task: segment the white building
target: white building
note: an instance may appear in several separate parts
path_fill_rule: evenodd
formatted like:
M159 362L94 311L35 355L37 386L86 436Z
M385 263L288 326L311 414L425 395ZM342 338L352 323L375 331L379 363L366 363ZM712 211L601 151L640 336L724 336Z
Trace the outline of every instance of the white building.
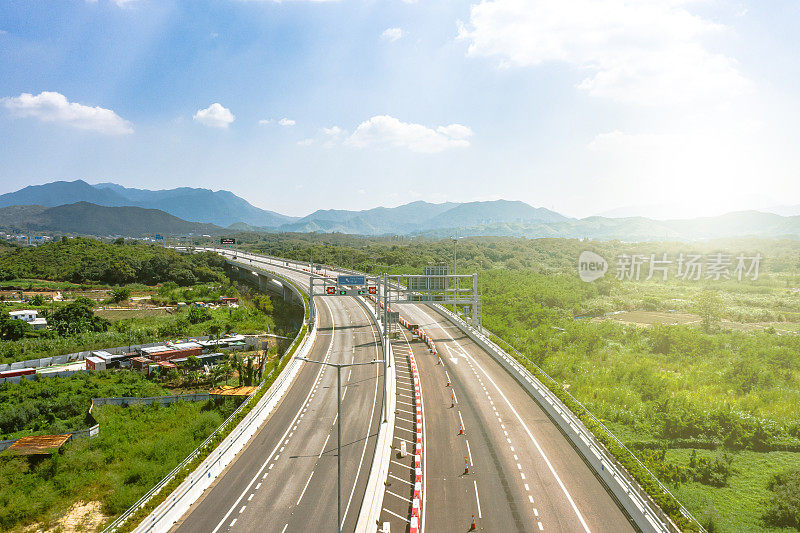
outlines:
M38 311L34 310L18 310L9 312L10 317L13 319L22 320L26 322L34 329L43 329L47 327L47 322L45 318L38 318Z

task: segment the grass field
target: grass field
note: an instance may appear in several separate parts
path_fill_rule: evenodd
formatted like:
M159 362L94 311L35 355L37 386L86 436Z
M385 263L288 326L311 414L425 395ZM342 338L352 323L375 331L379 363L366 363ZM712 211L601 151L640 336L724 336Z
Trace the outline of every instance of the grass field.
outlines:
M99 309L95 311L96 315L106 319L112 321L153 317L164 317L172 314L172 309L158 308L131 308L129 309Z
M39 461L18 457L0 458L0 530L22 531L32 523L43 529L56 527L61 516L77 502L99 502L101 511L105 517L115 516L125 510L179 463L217 427L235 408L235 401L221 403L178 403L165 407L156 406L102 407L94 414L101 425L101 432L96 438L75 440L65 445L61 454Z
M710 530L734 533L751 533L755 532L774 533L789 533L797 530L793 528L776 528L765 524L761 518L770 496L767 485L773 473L793 469L800 469L800 453L784 452L759 453L748 451L732 452L734 460L732 465L734 472L727 487L710 487L697 482L690 482L672 486L671 490ZM667 459L684 465L688 462L691 449L677 449L668 451ZM697 455L711 456L711 452L700 450Z

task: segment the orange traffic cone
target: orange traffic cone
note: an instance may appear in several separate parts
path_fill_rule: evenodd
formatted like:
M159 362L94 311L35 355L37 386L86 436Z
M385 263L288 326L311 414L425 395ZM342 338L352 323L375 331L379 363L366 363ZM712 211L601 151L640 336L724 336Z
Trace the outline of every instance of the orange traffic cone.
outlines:
M451 408L453 408L455 404L455 396L453 392L451 395Z
M464 435L464 429L463 425L460 424L459 427L459 435Z
M469 531L475 531L476 529L475 517L473 513L472 518L472 520L471 525Z
M469 464L466 456L464 457L465 461L465 468L464 475L468 475L469 473Z
M446 385L446 387L450 387L451 385L449 377L448 377Z

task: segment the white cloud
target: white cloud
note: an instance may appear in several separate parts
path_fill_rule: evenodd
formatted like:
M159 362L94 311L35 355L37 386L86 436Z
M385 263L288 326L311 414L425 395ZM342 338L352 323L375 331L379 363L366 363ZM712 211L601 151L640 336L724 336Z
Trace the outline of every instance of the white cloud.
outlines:
M198 110L193 117L194 120L207 126L226 129L235 119L235 117L230 110L218 103L213 103L207 108Z
M283 118L278 121L278 125L285 126L294 126L296 123L296 121L291 119L285 118Z
M345 143L358 148L375 147L400 147L421 153L436 153L451 148L464 147L469 146L469 141L465 139L473 134L468 127L457 124L441 126L435 130L419 124L401 122L396 118L386 115L373 117L359 125L353 134L346 139Z
M272 123L274 121L271 119L262 119L258 121L259 126L260 125L267 125Z
M296 142L300 146L308 146L312 144L315 142L313 138L307 138Z
M132 4L139 0L110 0L110 1L118 6L118 7L123 8L127 7ZM87 3L98 3L98 0L86 0Z
M112 110L99 107L92 107L73 102L69 102L65 96L57 92L45 92L35 95L24 93L17 97L8 97L0 99L1 103L15 114L24 117L34 117L43 122L59 122L80 129L93 131L113 135L129 134L133 132L133 125L128 121L123 119Z
M721 32L725 27L689 12L686 6L696 0L562 0L488 0L472 6L469 26L461 26L459 36L469 42L468 55L499 57L503 66L534 66L549 62L563 62L589 73L576 86L594 96L646 105L711 100L748 93L752 84L738 70L733 58L707 50L702 38Z
M386 41L393 42L398 40L403 37L403 30L397 26L393 28L388 28L381 33L381 39Z
M322 130L324 134L333 137L338 137L346 133L346 131L335 125L329 128L323 127Z

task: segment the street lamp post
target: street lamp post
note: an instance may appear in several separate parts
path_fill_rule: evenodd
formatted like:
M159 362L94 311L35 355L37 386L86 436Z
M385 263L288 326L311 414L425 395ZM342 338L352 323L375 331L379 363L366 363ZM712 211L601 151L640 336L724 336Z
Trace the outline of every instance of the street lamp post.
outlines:
M375 360L367 362L355 363L333 363L313 360L303 357L297 357L297 359L307 362L312 363L335 367L337 371L337 531L341 533L342 529L341 486L341 369L345 367L366 365L383 363L383 360Z

